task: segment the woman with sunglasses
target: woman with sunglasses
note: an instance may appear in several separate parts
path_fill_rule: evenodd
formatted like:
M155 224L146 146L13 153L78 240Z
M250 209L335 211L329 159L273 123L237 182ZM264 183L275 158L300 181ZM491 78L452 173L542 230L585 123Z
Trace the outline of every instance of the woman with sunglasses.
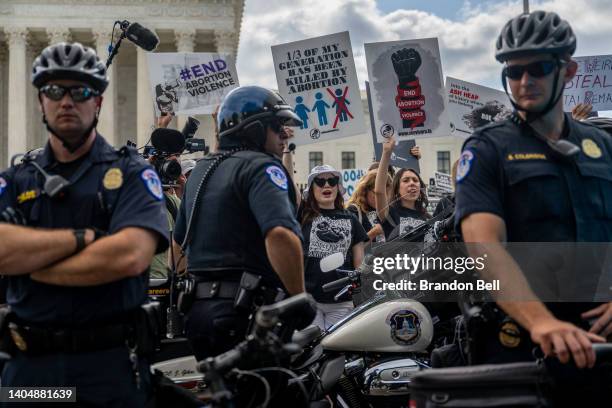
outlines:
M384 173L377 173L374 191L376 200L376 208L379 219L383 220L382 226L387 241L393 232L393 237L397 235L403 236L432 217L426 211L428 202L425 190L425 185L417 171L413 169L402 168L394 175L390 201L386 186L386 178ZM379 168L387 168L395 143L395 138L391 137L383 143L383 151Z
M301 215L302 232L304 240L305 277L307 291L312 294L317 302L317 315L313 323L324 329L329 328L352 310L354 304L348 299L333 300L336 292L324 293L322 289L323 285L344 276L334 271L323 273L320 268L320 262L322 258L335 253L343 253L345 261L341 268L351 270L357 268L361 264L364 254L364 242L369 241L368 236L359 221L348 211L344 209L343 195L345 190L341 182L341 173L335 170L332 166L324 165L314 167L308 178L308 186L304 193Z
M357 184L353 193L348 202L347 209L355 215L360 222L367 234L370 241L379 242L385 242L384 232L377 215L374 189L377 170L371 170L362 177ZM391 175L387 173L387 177L386 184L387 194L391 193L392 180Z

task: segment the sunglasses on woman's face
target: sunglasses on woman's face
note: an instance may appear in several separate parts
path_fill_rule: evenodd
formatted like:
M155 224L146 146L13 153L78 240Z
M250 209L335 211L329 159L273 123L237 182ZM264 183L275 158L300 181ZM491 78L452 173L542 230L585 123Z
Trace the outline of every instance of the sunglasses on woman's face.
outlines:
M505 76L512 80L520 80L526 71L532 78L541 78L548 75L552 73L557 65L557 62L552 60L543 60L524 65L514 65L506 66L503 70Z
M321 188L323 188L324 187L326 183L331 187L338 185L339 181L339 177L335 176L337 177L325 178L318 178L318 177L314 179L314 183Z
M84 86L77 86L65 87L60 85L54 84L46 85L40 88L40 92L50 99L54 101L59 101L63 98L66 93L69 93L74 102L83 102L91 98L91 97L98 96L99 92L91 88Z

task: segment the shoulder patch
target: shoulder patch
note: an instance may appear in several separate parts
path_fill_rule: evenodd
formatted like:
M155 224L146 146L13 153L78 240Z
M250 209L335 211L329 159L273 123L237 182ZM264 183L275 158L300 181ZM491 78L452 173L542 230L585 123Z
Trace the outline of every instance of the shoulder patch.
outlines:
M161 181L158 176L156 172L152 169L146 169L141 172L141 178L143 181L147 190L156 200L161 201L163 198L163 190Z
M474 158L472 151L468 150L464 150L461 154L459 159L459 163L457 169L456 182L462 181L468 174L471 168L471 163Z
M288 180L286 175L284 171L278 166L274 165L270 165L265 170L271 182L283 190L288 190Z
M0 195L1 197L6 188L8 184L6 180L2 177L0 177Z

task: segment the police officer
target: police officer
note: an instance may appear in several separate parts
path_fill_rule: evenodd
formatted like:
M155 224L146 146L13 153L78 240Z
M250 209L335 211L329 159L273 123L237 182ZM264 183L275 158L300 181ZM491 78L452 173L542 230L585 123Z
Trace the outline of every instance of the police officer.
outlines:
M562 96L564 87L575 75L578 65L570 58L576 48L576 38L569 24L553 12L536 11L512 18L503 28L496 43L496 59L505 64L502 72L503 84L515 109L512 118L478 129L464 144L457 172L456 220L467 243L487 243L489 273L502 279L500 288L506 292L497 304L509 317L500 322L499 331L488 332L477 363L504 362L532 359L530 341L540 346L546 356L556 356L563 364L572 359L579 368L593 367L595 360L592 343L604 341L612 332L612 304L544 304L531 293L525 276L500 242L608 242L612 239L612 143L605 133L594 127L574 120L562 110ZM514 295L519 299L531 299L528 303L507 301ZM570 389L583 398L587 398L574 387ZM528 335L521 338L520 331L527 330ZM568 368L559 364L558 371ZM594 319L591 327L586 319ZM568 280L560 284L572 285ZM588 272L580 277L588 278Z
M32 81L38 92L40 107L48 133L48 142L39 154L27 154L23 160L0 174L0 256L0 273L9 277L8 298L13 314L8 327L13 344L12 358L5 366L1 376L3 386L53 386L76 387L77 402L82 406L143 407L151 389L148 365L143 357L143 340L151 334L140 329L139 309L146 300L147 268L155 252L167 248L168 242L164 235L167 228L160 180L154 170L131 149L114 150L96 130L103 93L108 84L105 66L93 50L78 43L58 43L45 48L33 63Z
M174 233L174 242L186 249L187 269L195 278L194 302L186 318L186 332L198 360L226 351L243 339L248 325L248 316L256 304L275 302L280 287L292 295L304 292L303 262L300 227L296 219L295 188L280 160L288 137L283 126L300 126L301 122L290 106L275 92L256 86L239 87L227 95L219 109L218 116L219 151L206 157L198 162L187 182Z

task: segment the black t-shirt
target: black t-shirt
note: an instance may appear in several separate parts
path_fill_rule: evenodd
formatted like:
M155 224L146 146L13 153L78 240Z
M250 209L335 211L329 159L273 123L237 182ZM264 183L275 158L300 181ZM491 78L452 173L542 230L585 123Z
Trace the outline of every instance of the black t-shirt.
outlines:
M398 231L392 235L394 236L401 236L406 234L415 228L423 224L428 219L425 214L419 211L403 207L400 203L395 203L389 207L389 209L387 217L382 224L383 230L385 234L385 238L388 240L395 228L398 227Z
M368 241L368 236L356 217L347 210L322 210L320 215L302 227L302 232L304 240L305 275L307 291L320 303L334 303L334 297L337 291L326 293L322 292L322 285L346 276L333 271L323 273L320 268L320 260L329 255L340 252L344 254L345 262L339 269L354 270L352 253L352 249L356 244Z
M366 212L360 211L357 206L353 204L348 206L347 210L353 213L358 220L361 219L361 224L366 232L367 234L376 224L380 224L376 210L371 208ZM376 236L373 242L385 242L385 238L383 234L381 234Z
M264 153L252 151L239 151L223 161L210 178L204 191L201 195L198 210L194 215L192 237L187 249L188 271L205 279L217 279L238 280L241 275L240 271L247 270L258 273L268 282L281 287L281 283L269 262L265 246L265 237L268 231L277 226L289 229L301 238L300 227L296 219L295 196L294 187L281 162L272 156ZM174 240L181 245L184 240L190 216L202 177L217 155L209 155L198 162L186 184L184 196L180 206L174 232ZM228 270L236 270L235 274L227 273Z

